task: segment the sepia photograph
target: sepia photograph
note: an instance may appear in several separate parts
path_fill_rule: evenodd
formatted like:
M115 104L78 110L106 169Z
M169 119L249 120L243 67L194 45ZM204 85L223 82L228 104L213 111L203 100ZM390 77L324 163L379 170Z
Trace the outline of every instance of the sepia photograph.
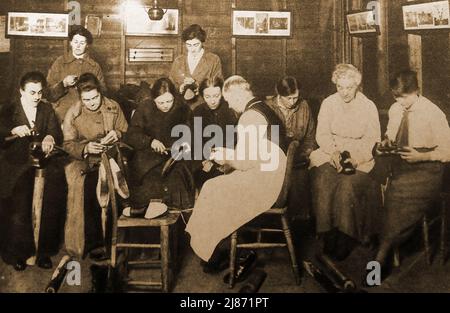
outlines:
M44 13L22 12L8 12L8 23L6 31L7 36L22 36L57 37L67 37L68 33L68 14Z
M349 33L353 35L373 33L377 33L377 26L375 20L374 13L371 11L363 11L365 12L360 12L348 14L347 13L346 17L348 28Z
M0 304L1 312L17 311L23 301L45 311L55 308L63 313L79 304L78 313L94 310L89 300L106 312L106 302L127 313L142 299L144 308L157 312L295 312L310 308L319 312L323 304L366 312L368 307L381 311L390 307L379 297L400 298L403 312L410 312L406 305L418 301L430 309L438 307L438 300L427 301L421 294L436 294L445 302L450 294L450 42L448 1L364 0L77 0L0 0L0 27L5 28L0 40Z
M260 11L242 11L234 10L232 18L233 31L233 35L238 36L274 36L289 37L291 34L291 27L292 23L291 18L291 12Z
M450 28L450 18L449 1L436 1L426 3L409 5L405 5L402 7L403 11L403 15L404 27L405 30L424 30L441 29Z

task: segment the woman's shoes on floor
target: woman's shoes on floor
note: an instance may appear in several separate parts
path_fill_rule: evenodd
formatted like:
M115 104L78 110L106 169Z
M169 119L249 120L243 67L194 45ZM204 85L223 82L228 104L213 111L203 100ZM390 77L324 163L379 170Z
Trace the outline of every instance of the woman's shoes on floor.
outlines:
M17 271L24 271L27 267L27 266L26 262L22 260L18 260L13 266L14 270Z
M41 257L40 259L39 257L36 263L38 267L45 269L51 269L53 266L51 259L48 257Z
M247 278L256 262L257 257L256 252L251 250L249 253L242 256L238 258L237 269L236 268L235 281L238 283L243 281ZM224 283L229 283L230 277L230 273L227 273L224 277L223 279Z
M93 249L90 253L89 251L89 257L92 261L99 262L108 259L107 252L106 254L106 249L103 247Z

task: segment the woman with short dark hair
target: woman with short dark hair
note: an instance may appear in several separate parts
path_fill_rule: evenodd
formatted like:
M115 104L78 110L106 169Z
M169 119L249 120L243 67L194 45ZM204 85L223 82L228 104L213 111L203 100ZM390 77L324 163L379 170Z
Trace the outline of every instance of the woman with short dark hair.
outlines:
M71 157L71 161L65 168L68 185L67 216L65 231L65 248L72 256L83 257L88 253L92 259L104 259L106 255L102 230L101 214L102 210L98 201L96 192L98 184L99 166L101 155L107 148L120 140L128 127L125 117L118 104L114 101L104 96L101 91L101 84L95 74L85 73L79 77L76 87L79 99L68 111L63 125L64 147Z
M144 212L152 199L157 199L161 200L170 207L176 207L180 209L184 209L192 207L194 203L194 185L190 168L185 160L176 160L169 172L163 172L166 162L170 159L172 150L179 138L172 136L173 128L179 126L181 130L184 127L188 128L192 112L179 96L173 83L167 78L159 78L152 87L152 98L141 103L133 116L125 141L134 148L135 154L129 163L130 173L130 190L132 209L131 213L136 212Z
M193 112L194 120L194 136L201 138L203 143L209 139L209 134L204 133L209 129L211 132L215 128L214 133L216 136L216 132L220 131L223 136L222 142L216 144L215 147L224 147L233 148L236 141L234 127L238 121L238 115L229 106L227 102L223 99L222 93L223 81L220 77L215 77L203 80L200 85L200 94L205 101L195 108ZM199 190L205 181L219 175L223 174L224 168L216 165L213 161L209 160L209 154L204 154L198 150L196 155L203 155L203 159L195 162L194 171L196 185ZM195 123L201 123L201 127L195 127ZM201 147L193 147L197 149ZM203 144L201 148L203 151Z
M376 258L382 265L384 277L389 273L386 261L387 256L393 246L397 246L409 238L414 228L437 198L441 189L443 170L443 164L427 157L434 154L438 155L450 149L450 129L445 114L432 102L420 94L416 71L406 70L399 73L391 80L390 85L393 94L396 101L389 110L389 120L384 141L378 147L395 147L395 153L391 162L391 173L385 196L385 202L386 218L382 235L382 242Z
M197 24L193 24L184 30L182 34L182 39L185 44L187 53L177 57L173 63L170 74L170 78L175 84L179 91L189 103L192 109L193 109L202 102L202 98L197 96L199 92L198 87L204 79L210 79L216 77L223 79L222 68L220 58L215 54L204 50L203 44L206 40L206 32Z
M275 89L276 95L265 101L276 113L283 123L286 130L287 142L294 140L298 140L300 144L295 156L291 187L288 196L288 212L291 218L306 219L310 214L310 199L311 199L308 167L309 163L309 155L317 146L315 139L315 123L308 102L302 97L300 84L295 77L289 76L285 76L276 83Z
M43 207L38 250L37 252L34 242L32 216L32 203L35 171L30 162L30 144L37 146L39 152L48 155L56 145L62 142L61 130L51 104L42 100L42 92L46 85L45 76L39 72L28 72L20 79L20 98L17 103L7 104L0 109L0 146L1 150L0 159L0 201L4 216L0 217L1 222L0 231L0 241L2 241L1 254L4 261L13 266L15 270L20 271L25 269L29 258L36 254L37 266L44 268L52 268L52 263L50 257L58 253L61 236L60 229L63 222L64 203L59 201L57 193L65 192L52 187L64 185L64 177L55 171L55 162L47 163L47 168L52 167L46 181L43 197ZM14 135L12 140L6 139Z

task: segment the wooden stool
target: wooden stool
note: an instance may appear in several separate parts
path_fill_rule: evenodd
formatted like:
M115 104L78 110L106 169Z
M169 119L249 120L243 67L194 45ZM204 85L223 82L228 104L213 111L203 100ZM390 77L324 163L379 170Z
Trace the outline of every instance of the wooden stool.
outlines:
M125 248L123 260L127 274L130 267L140 265L150 267L156 267L161 269L161 281L155 281L127 280L127 286L141 286L146 288L157 289L166 292L170 291L174 269L172 265L176 262L177 245L176 247L177 240L176 235L171 238L170 234L172 230L176 231L176 227L172 227L179 219L180 213L176 211L171 211L158 218L152 219L120 217L117 222L118 239L116 244L112 243L111 260L112 267L117 267L120 262L118 262L117 249ZM158 227L160 230L160 244L148 244L127 242L124 230L129 230L133 228L144 228ZM128 250L131 248L159 249L161 257L159 260L128 261ZM171 254L171 243L173 247Z
M426 213L422 220L422 224L423 238L425 251L426 261L428 265L431 265L432 261L431 249L429 239L429 229L432 224L439 220L442 222L440 226L441 230L439 248L441 256L441 264L444 265L446 261L447 255L447 230L448 226L447 221L447 204L450 197L450 193L442 192L440 195L440 213L435 219L430 220L428 215ZM400 255L398 247L394 247L394 266L399 267L401 262Z

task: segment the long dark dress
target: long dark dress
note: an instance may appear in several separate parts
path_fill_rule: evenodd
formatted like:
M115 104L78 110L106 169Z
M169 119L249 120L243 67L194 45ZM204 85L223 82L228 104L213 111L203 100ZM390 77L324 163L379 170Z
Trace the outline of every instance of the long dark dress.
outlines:
M32 201L35 171L31 164L29 157L29 146L32 141L42 142L45 136L52 135L57 145L62 143L62 134L54 111L49 103L40 102L37 108L35 126L37 136L18 138L11 142L5 142L5 138L11 135L11 131L15 126L26 125L31 128L20 102L5 106L0 114L0 144L3 151L0 155L0 198L2 211L1 215L0 236L2 240L1 254L4 261L9 264L14 264L18 261L24 261L36 253L35 248L32 221ZM57 162L50 162L46 168L46 181L44 192L39 243L38 257L48 257L58 253L62 235L62 228L64 223L66 186L62 165Z
M237 139L236 132L231 128L229 126L227 131L227 125L232 126L237 125L238 119L237 113L229 107L228 103L221 101L220 105L214 110L210 109L206 103L203 103L194 109L193 114L194 118L193 127L194 131L193 134L199 138L203 138L203 144L209 139L205 133L205 129L209 126L214 125L218 126L221 130L223 135L223 141L216 146L221 147L226 147L233 148ZM202 153L203 157L201 161L195 160L193 167L194 176L196 185L199 189L203 185L205 181L222 174L217 165L214 165L209 172L202 171L202 161L210 157ZM201 118L201 123L202 127L196 127L195 124L200 122L199 118Z
M153 100L143 102L138 108L133 116L129 130L125 137L125 141L135 149L134 155L129 163L130 173L130 197L133 207L139 208L146 207L151 199L162 199L167 205L183 209L193 207L195 194L194 183L189 162L184 160L178 160L164 178L161 173L165 163L170 157L170 152L166 155L155 152L151 147L151 142L156 139L163 143L166 148L170 148L180 138L171 136L172 127L179 125L189 125L192 113L188 106L177 99L170 111L165 113L157 109Z

